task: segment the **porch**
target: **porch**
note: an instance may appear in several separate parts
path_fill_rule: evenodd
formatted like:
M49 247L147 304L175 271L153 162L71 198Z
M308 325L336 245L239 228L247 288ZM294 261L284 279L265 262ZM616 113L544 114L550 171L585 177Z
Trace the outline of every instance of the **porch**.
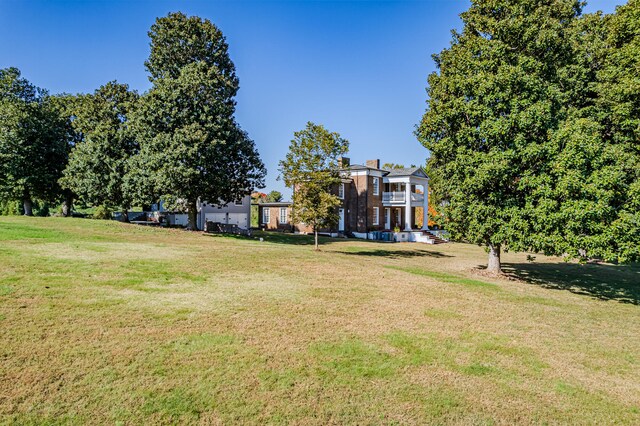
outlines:
M396 174L387 176L383 178L384 190L382 193L382 204L384 211L384 217L383 226L387 229L391 230L397 228L407 232L417 229L422 230L428 230L428 179L421 169L417 169L413 173L407 174ZM417 213L421 218L419 228L416 223Z

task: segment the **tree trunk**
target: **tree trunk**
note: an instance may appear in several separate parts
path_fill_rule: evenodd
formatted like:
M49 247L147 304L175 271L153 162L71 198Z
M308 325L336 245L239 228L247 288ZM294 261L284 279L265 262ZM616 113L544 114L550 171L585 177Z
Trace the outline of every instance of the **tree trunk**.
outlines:
M492 273L496 274L500 274L501 272L500 249L500 245L496 245L488 244L489 252L488 265L487 270Z
M314 233L315 249L317 251L319 250L318 237L318 233L317 229L314 229Z
M129 223L128 210L127 208L123 208L122 210L121 219L122 222Z
M190 230L197 230L197 205L195 201L189 201L187 207L188 205L188 222L187 229Z
M31 198L29 193L27 191L24 195L23 199L24 215L27 216L33 216L33 206Z
M65 217L71 217L72 215L73 201L73 196L71 192L70 191L65 193L65 198L62 205L62 216Z

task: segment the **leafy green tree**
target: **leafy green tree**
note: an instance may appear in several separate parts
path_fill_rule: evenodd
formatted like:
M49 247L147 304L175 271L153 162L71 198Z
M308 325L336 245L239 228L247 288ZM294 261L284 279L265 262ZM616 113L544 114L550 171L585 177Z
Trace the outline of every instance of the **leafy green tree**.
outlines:
M195 17L188 17L181 13L172 13L156 20L149 33L151 40L151 52L146 64L153 88L141 98L134 120L135 134L140 143L140 153L132 159L127 185L136 200L143 203L153 202L155 198L167 196L185 201L189 215L189 229L197 229L197 200L206 200L212 203L226 204L251 193L254 188L262 187L266 171L253 142L234 120L235 100L238 84L234 65L228 54L228 46L222 33L212 22Z
M553 190L545 203L539 203L535 213L547 218L545 232L533 244L534 248L549 253L563 253L580 258L598 258L614 262L627 262L640 259L640 152L637 147L640 136L640 31L640 1L632 0L609 15L585 15L575 26L572 38L575 54L574 62L566 71L569 111L568 116L554 136L558 153L552 164Z
M283 196L281 192L274 190L272 190L267 194L266 198L266 202L281 202L283 198Z
M349 142L337 133L326 130L323 126L308 122L304 130L295 132L285 159L279 162L281 177L287 186L294 189L293 195L292 218L294 222L301 222L311 226L314 231L315 239L315 249L318 250L318 229L325 227L329 227L337 224L339 219L337 209L341 202L337 195L332 193L341 181L340 170L338 159L348 152Z
M66 123L55 108L47 92L34 86L21 76L20 71L15 68L0 69L0 198L6 201L13 200L22 200L25 215L29 216L33 215L33 203L35 198L44 202L56 200L61 193L58 183L67 158L67 134Z
M382 169L386 170L401 169L407 168L404 165L395 163L384 163L382 167ZM416 167L416 166L412 164L410 167Z
M53 95L50 99L55 110L64 124L64 128L66 133L66 155L65 164L68 164L70 154L72 150L78 143L82 142L82 135L74 129L73 125L74 115L74 111L79 98L78 96L62 93L64 94ZM60 211L63 217L71 217L73 213L73 205L74 199L78 196L71 190L61 186L62 190L60 195L62 199L62 203Z
M447 227L454 237L486 246L489 252L488 269L493 272L501 271L500 250L527 250L535 247L545 227L539 224L546 219L533 216L534 206L547 198L540 194L552 184L551 165L557 147L551 136L566 116L566 102L561 71L571 63L573 56L569 38L571 26L580 13L580 3L573 0L535 0L527 2L512 0L473 0L470 9L462 14L463 31L454 33L451 46L434 57L438 70L429 76L428 107L417 132L419 140L431 151L430 172L443 186L440 191L448 196Z
M131 197L124 184L124 180L130 164L128 160L139 152L139 146L129 126L131 114L139 97L135 91L130 91L128 85L113 81L102 86L92 94L78 97L73 110L73 127L83 138L82 142L75 144L70 154L69 162L64 172L64 176L61 180L62 186L76 194L85 202L95 206L121 207L123 220L127 220L127 213L131 205Z

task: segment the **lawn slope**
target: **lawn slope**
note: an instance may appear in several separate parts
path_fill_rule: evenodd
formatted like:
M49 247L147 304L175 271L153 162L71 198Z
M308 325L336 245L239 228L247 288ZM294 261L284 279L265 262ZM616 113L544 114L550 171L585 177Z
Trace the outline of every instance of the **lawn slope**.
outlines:
M637 266L577 265L542 256L529 263L524 255L507 253L503 260L512 279L490 279L477 269L487 259L483 249L468 245L388 244L339 239L323 240L322 252L314 253L307 237L263 234L264 241L78 219L0 217L0 423L39 424L175 424L293 423L302 424L640 424L640 270Z

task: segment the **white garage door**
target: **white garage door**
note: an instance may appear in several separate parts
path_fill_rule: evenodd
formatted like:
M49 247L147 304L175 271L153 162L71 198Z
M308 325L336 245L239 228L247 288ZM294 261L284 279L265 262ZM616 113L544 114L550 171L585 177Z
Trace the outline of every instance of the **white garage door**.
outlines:
M244 213L229 213L229 224L234 224L243 229L248 229L249 226L248 221L248 214Z
M227 221L226 217L227 213L206 213L205 216L205 221L208 222L214 222L226 224L228 222Z

